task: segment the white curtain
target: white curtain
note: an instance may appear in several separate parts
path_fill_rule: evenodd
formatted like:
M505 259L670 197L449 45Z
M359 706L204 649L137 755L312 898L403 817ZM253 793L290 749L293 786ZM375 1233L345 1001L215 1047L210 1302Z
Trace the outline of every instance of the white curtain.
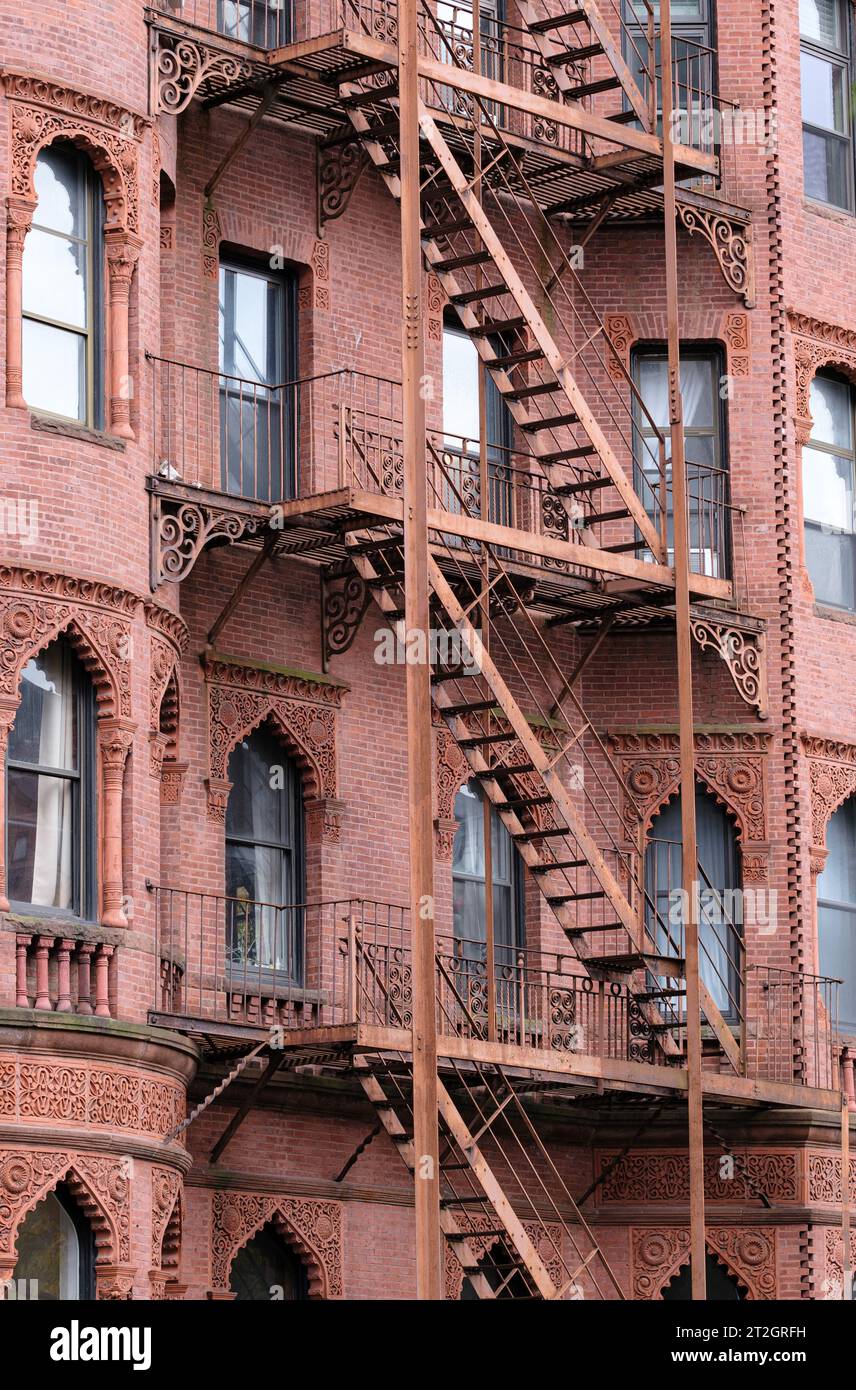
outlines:
M65 777L38 776L37 817L33 865L32 899L34 903L58 907L70 907L73 896L72 867L73 784ZM40 660L41 718L38 758L40 766L73 770L75 765L75 717L71 652L63 646L58 645L49 649Z

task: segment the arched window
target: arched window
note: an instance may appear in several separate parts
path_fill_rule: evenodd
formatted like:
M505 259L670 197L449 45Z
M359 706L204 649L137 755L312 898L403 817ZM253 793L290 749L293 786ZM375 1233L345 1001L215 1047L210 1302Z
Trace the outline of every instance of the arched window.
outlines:
M103 201L99 179L87 157L68 142L57 142L39 153L35 170L35 188L38 201L31 229L24 244L22 275L23 340L22 345L23 394L28 406L99 428L103 425L103 387L101 357L103 226Z
M839 1011L841 1028L856 1033L856 798L850 798L831 818L827 828L828 859L817 883L819 955L820 974L844 981L839 990Z
M706 1257L706 1279L707 1301L736 1301L745 1300L746 1292L735 1277L709 1252ZM692 1300L691 1267L688 1262L677 1273L662 1291L662 1298L666 1301L685 1301Z
M741 1000L740 960L742 916L740 909L740 874L739 853L734 826L725 811L701 787L696 790L697 847L699 867L699 972L725 1020L738 1023ZM682 845L681 800L680 795L664 807L653 822L645 859L645 883L648 930L661 955L682 955L684 947L682 912L678 895L682 888Z
M229 756L228 777L232 784L226 814L226 893L232 901L229 920L229 951L231 961L276 971L295 983L302 979L302 919L304 843L302 792L299 770L270 732L260 729L242 741Z
M475 779L461 786L456 796L454 811L457 827L453 845L453 914L455 939L462 944L464 957L482 960L486 933L485 904L485 873L484 800L482 789ZM491 831L494 933L497 966L514 965L515 948L523 945L522 877L519 857L509 834L495 809L491 806Z
M91 918L95 911L95 794L94 781L95 703L91 683L66 640L61 638L29 661L22 672L20 705L7 744L7 857L10 900L16 904L26 904Z
M46 1301L90 1300L95 1298L95 1244L94 1233L64 1185L60 1185L32 1210L25 1219L18 1233L18 1258L13 1278L25 1297Z
M297 1256L278 1235L273 1225L269 1223L252 1238L236 1255L231 1267L230 1288L235 1294L237 1301L286 1301L307 1299L308 1295L308 1283L304 1266Z
M831 375L818 375L811 384L810 407L813 423L811 441L803 450L803 503L806 565L818 602L850 610L856 609L856 439L854 435L854 409L856 394L850 384Z

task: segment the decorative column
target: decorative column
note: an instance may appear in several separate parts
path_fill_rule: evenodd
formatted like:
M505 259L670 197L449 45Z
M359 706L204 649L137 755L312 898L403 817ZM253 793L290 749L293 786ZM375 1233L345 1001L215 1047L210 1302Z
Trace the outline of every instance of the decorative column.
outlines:
M109 963L114 951L113 945L98 944L95 960L95 1016L102 1017L110 1017L109 994Z
M54 944L54 937L40 935L36 937L36 994L34 1007L38 1010L51 1010L51 1003L49 989L49 953Z
M76 944L75 939L65 939L61 938L58 943L58 971L56 1012L72 1012L71 993L70 958Z
M9 734L14 723L18 707L18 700L0 699L0 913L10 910L7 894L6 847L6 788L5 765Z
M95 947L94 943L82 942L78 948L78 994L77 1013L84 1016L90 1016L93 1012L91 996L92 989L91 978L91 962Z
M110 352L110 426L112 434L131 441L135 438L130 422L130 402L133 394L129 369L129 303L131 282L140 253L141 240L122 229L105 232L106 252L109 278Z
M27 957L32 938L29 934L18 934L16 938L16 1007L23 1008L30 1008L27 985Z
M103 843L102 864L103 886L101 923L107 927L126 927L127 921L122 904L123 892L122 814L125 763L133 741L133 725L124 720L110 719L99 721L98 731L103 781Z
M22 261L25 238L31 227L36 204L34 200L19 198L7 198L6 309L6 403L8 407L27 408L22 391Z

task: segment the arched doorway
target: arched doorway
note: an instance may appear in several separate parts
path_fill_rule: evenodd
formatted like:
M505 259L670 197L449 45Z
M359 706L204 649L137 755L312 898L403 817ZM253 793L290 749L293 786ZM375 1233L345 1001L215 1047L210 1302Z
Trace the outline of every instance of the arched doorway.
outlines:
M723 1264L712 1253L706 1255L706 1271L707 1301L737 1301L746 1299L747 1291ZM661 1297L666 1301L691 1301L691 1267L688 1263L683 1265L664 1288Z
M238 1251L231 1265L230 1287L237 1301L293 1301L308 1299L308 1279L304 1265L277 1232L273 1223L269 1222Z
M19 1230L17 1240L18 1257L13 1279L24 1291L24 1296L42 1301L64 1301L91 1300L95 1298L95 1263L96 1249L94 1232L66 1186L61 1183L28 1214Z

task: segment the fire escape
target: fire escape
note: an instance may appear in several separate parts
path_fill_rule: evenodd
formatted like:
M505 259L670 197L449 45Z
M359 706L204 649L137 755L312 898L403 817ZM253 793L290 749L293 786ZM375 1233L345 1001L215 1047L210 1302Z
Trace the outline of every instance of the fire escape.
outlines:
M691 918L676 926L645 880L642 856L622 838L622 810L634 797L580 697L580 675L611 632L657 626L675 631L681 735L684 884L712 887L695 851L691 642L717 648L746 701L765 713L762 624L743 611L723 557L733 509L721 480L684 461L678 368L677 225L706 238L727 281L748 305L754 292L748 215L729 200L713 54L671 38L668 5L635 4L632 25L618 0L522 0L513 25L473 8L379 0L325 0L303 7L246 6L249 28L226 34L206 0L151 11L153 109L179 113L193 100L249 112L248 124L208 186L210 216L218 182L263 118L300 129L319 142L319 222L345 214L355 183L373 168L402 211L404 382L368 384L351 371L283 387L300 454L314 464L294 497L226 495L199 464L205 439L214 456L219 427L187 417L188 379L215 405L233 388L223 375L152 359L159 450L152 478L153 583L186 578L204 547L225 542L260 547L225 612L231 613L269 553L312 559L321 572L327 653L344 652L373 601L404 648L415 629L445 636L427 671L408 667L413 892L409 927L402 910L349 902L327 924L339 943L332 981L314 1019L292 1017L271 1047L264 1020L229 1022L227 1005L195 1008L169 972L190 918L170 890L157 890L161 952L170 982L152 1018L210 1040L240 1059L200 1109L246 1068L263 1067L211 1155L215 1162L265 1085L283 1068L320 1067L353 1074L415 1181L420 1290L437 1296L437 1226L477 1297L622 1297L593 1231L532 1122L533 1101L595 1091L688 1106L691 1216L696 1297L704 1288L703 1103L840 1106L833 1050L834 1004L829 983L801 977L799 1002L816 1063L794 1071L787 1028L764 1044L751 1038L746 1016L761 1000L735 923L720 923L721 954ZM433 896L430 815L432 708L507 831L569 946L551 973L498 961L489 907L484 960L443 944L417 906ZM653 420L578 268L602 226L657 220L666 228L663 282L669 317L670 425ZM483 385L489 377L513 421L518 450L498 460L482 431L477 453L451 450L421 401L423 270L430 274L479 355ZM568 629L588 639L586 652L570 670L557 643ZM319 444L315 421L333 422L336 488ZM235 917L229 904L209 913L215 935ZM749 680L735 652L751 652ZM702 1066L702 1023L711 1054Z

